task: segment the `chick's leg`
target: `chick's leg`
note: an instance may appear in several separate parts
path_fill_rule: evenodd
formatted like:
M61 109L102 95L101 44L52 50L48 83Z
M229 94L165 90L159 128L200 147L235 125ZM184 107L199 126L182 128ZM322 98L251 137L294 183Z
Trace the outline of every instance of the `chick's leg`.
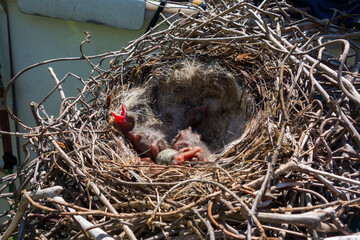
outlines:
M181 164L186 161L207 161L204 151L202 148L197 146L198 147L188 148L184 148L180 150L181 154L180 152L176 157L179 163L176 164Z

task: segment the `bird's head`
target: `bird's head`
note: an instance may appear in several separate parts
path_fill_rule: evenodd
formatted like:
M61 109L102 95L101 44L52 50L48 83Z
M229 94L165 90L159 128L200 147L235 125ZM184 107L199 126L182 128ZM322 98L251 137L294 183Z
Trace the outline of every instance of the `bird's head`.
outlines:
M118 124L120 125L124 132L125 131L130 131L134 128L135 124L135 119L133 115L128 113L124 105L122 104L121 106L122 110L120 115L112 111L110 111L110 112L114 118L117 123Z
M205 105L199 106L194 108L192 112L189 120L189 124L188 125L193 127L197 125L203 123L201 122L205 121L208 113L208 104L203 104Z

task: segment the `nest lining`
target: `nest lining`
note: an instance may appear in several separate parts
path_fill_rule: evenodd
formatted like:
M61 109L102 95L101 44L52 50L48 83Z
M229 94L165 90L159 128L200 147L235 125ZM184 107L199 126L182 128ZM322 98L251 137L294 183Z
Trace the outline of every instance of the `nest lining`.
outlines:
M351 222L358 214L357 204L359 193L359 121L357 65L349 66L345 64L348 54L346 47L350 41L352 49L358 52L358 45L352 41L341 40L356 35L351 30L341 29L335 25L321 25L318 20L284 2L269 2L259 8L247 2L232 5L223 1L210 3L210 10L198 16L189 16L179 13L180 18L171 23L166 30L152 31L131 43L121 51L109 53L95 66L82 50L88 38L81 44L81 54L94 67L78 98L63 99L63 109L58 117L40 117L41 104L34 106L34 115L39 125L35 129L18 122L32 134L26 134L39 157L23 162L17 173L2 181L12 181L19 177L23 179L21 187L13 193L14 200L10 200L14 208L9 214L11 221L3 224L2 233L6 238L14 234L25 234L30 238L94 238L98 237L140 239L182 238L195 239L245 238L294 239L299 237L313 238L351 234ZM109 125L109 109L118 110L121 102L136 113L140 122L150 129L163 129L169 142L177 132L187 126L191 109L205 103L213 110L205 122L195 127L215 155L213 160L201 165L166 166L141 164L140 158L120 132L113 131ZM346 46L341 57L332 56L339 61L329 61L330 54L321 48L339 42ZM294 12L308 16L300 21L291 17ZM341 39L326 42L320 37ZM110 65L107 70L104 63L110 59ZM169 23L167 18L158 26Z
M237 79L228 71L215 63L202 64L193 60L186 60L176 63L174 68L169 64L153 69L151 73L141 77L145 79L143 83L132 87L127 91L123 91L123 87L116 91L110 105L110 109L116 112L120 112L122 104L126 106L128 110L136 113L138 124L146 128L160 130L168 141L171 141L179 131L191 126L193 130L201 135L202 139L214 152L220 150L231 141L239 137L247 119L250 119L249 114L249 105L250 99L243 89L241 79ZM200 106L206 106L207 115L202 121L191 124L191 116L193 109Z

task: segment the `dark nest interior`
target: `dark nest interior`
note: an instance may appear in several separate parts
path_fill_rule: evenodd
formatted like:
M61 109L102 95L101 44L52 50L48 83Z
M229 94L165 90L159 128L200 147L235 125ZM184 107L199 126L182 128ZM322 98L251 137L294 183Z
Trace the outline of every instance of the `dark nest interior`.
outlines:
M86 56L86 46L89 42L89 33L80 47L81 57L90 63L92 69L87 80L77 78L83 86L78 96L66 98L62 93L61 85L71 74L60 80L51 74L57 84L44 100L31 106L37 123L37 127L28 127L10 112L13 119L26 130L26 134L12 133L30 140L24 149L35 149L36 158L26 158L15 173L1 179L3 183L10 184L19 178L22 183L13 194L0 194L12 205L12 210L4 214L5 221L0 226L2 238L53 239L291 239L321 239L333 236L350 235L359 230L360 170L360 122L359 65L360 33L343 27L334 19L321 21L283 1L265 1L257 7L250 2L209 1L207 10L190 16L180 12L162 19L154 28L121 50L94 56ZM62 100L59 116L48 116L42 103L58 89ZM116 121L111 111L119 115L132 115L136 125L130 129ZM159 164L155 158L165 149L172 149L174 153L166 164ZM7 88L7 92L20 75L34 67L66 59L56 59L33 65L16 75ZM186 159L174 161L174 156Z

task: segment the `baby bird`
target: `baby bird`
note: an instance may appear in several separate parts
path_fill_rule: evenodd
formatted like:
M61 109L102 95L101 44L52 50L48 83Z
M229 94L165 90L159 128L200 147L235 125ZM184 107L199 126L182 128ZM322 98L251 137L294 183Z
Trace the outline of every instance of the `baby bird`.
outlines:
M199 162L203 162L207 161L207 157L209 156L210 152L205 144L201 141L200 136L192 131L191 127L187 128L187 129L180 131L173 141L173 149L166 149L162 151L158 154L156 159L156 163L166 165L181 165L186 162L194 161Z
M196 125L200 124L207 119L206 118L206 117L208 113L208 104L203 104L205 105L199 106L194 108L191 114L190 119L188 125L191 127L196 127Z
M114 119L111 121L115 127L119 127L122 131L127 139L132 143L135 149L142 158L144 160L151 161L155 160L159 152L167 148L168 146L165 140L165 136L161 132L154 129L148 128L144 128L140 126L136 126L136 115L131 112L127 112L127 111L124 105L121 105L122 111L120 115L112 111L110 111Z
M173 148L181 153L181 154L177 155L175 159L176 160L180 163L184 162L185 161L207 161L207 158L210 154L210 152L206 145L201 140L201 139L200 135L194 132L193 132L191 127L188 127L188 128L179 132L177 136L173 139Z

